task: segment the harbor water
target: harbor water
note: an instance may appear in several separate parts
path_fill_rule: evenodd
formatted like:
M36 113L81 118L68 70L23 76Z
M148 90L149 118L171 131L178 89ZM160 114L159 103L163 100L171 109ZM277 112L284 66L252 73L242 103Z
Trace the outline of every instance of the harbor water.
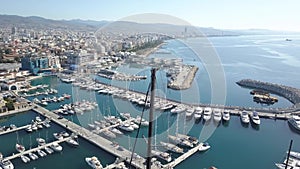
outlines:
M252 124L242 125L240 117L232 116L229 123L213 124L212 120L209 125L204 124L202 120L196 123L194 119L187 119L184 114L173 115L169 112L155 112L155 135L154 142L157 146L161 140L167 142L167 134L186 133L207 142L211 145L211 149L205 152L198 152L177 166L178 169L193 168L208 168L213 165L222 169L233 169L238 168L251 169L255 168L274 169L276 162L282 162L286 154L290 140L294 139L293 150L300 151L300 134L296 131L284 120L262 119L259 126ZM279 102L271 106L261 105L252 101L249 89L242 88L234 83L240 80L247 78L276 83L300 88L300 81L297 74L300 70L300 61L297 57L300 46L300 36L288 36L293 41L285 41L287 36L251 36L229 37L214 37L209 39L214 47L224 69L225 74L227 94L225 104L234 106L268 108L287 107L293 106L290 102L283 98L278 96ZM142 108L132 104L126 100L119 99L109 95L103 95L93 91L84 90L62 82L57 77L43 77L32 81L32 85L49 84L51 88L58 89L58 96L67 93L72 95L71 99L67 99L62 102L49 104L46 108L50 110L58 109L62 104L85 100L99 103L97 108L82 115L64 116L71 121L86 127L94 121L103 119L103 115L117 115L123 112L130 112L133 117L141 114ZM194 64L200 67L191 88L183 91L177 91L166 88L167 79L162 69L157 74L157 93L161 96L166 95L169 99L190 103L200 103L211 104L211 93L209 77L203 64L197 60L197 56L185 45L183 41L195 41L196 44L198 39L186 39L181 41L171 40L161 47L160 51L168 51L164 52L153 53L150 57L165 58L169 57L182 58L185 63ZM113 162L115 157L101 150L80 137L79 141L80 146L76 148L68 146L65 142L61 144L64 149L61 153L56 153L25 164L18 158L12 161L17 169L28 169L69 168L76 169L89 168L83 158L96 155L104 166ZM50 128L37 131L30 134L23 130L0 136L1 141L0 150L6 157L16 152L14 143L18 142L24 145L26 149L37 146L35 139L40 136L50 142L54 140L52 133L66 130L52 122ZM0 119L0 126L14 124L18 126L26 125L39 114L30 111ZM97 77L102 82L132 89L145 93L149 84L149 79L135 82L119 82ZM136 131L117 137L114 141L128 149L132 149ZM147 136L147 127L142 127L137 141L136 152L142 155L146 153L146 145L143 135ZM129 66L140 74L150 76L149 67L141 67L126 65L119 70L127 70ZM214 128L212 134L207 137L205 132L209 126ZM146 111L144 118L148 117L148 111ZM40 99L46 96L36 96ZM173 153L172 157L179 156ZM159 145L157 149L163 150ZM30 101L35 97L29 97Z

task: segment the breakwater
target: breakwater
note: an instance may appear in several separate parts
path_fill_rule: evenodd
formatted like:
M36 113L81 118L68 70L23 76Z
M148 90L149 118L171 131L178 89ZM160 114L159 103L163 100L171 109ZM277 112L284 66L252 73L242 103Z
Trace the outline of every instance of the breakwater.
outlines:
M239 86L250 88L262 90L275 94L281 96L285 98L295 105L296 108L300 108L300 89L295 88L283 85L266 82L259 81L257 80L247 79L243 79L243 80L236 82Z

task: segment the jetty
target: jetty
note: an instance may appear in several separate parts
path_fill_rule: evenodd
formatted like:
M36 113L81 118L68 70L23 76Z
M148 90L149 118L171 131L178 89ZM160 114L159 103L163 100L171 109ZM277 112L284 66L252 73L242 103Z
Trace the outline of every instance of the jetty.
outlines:
M64 142L70 139L72 139L71 137L67 137L61 140L54 141L50 143L48 143L44 145L39 146L28 150L24 150L26 151L20 153L14 154L10 156L5 157L5 159L12 160L21 156L22 155L31 153L41 149L45 149L43 148L48 147L55 143L59 144L60 143Z
M237 82L236 83L241 86L244 87L257 89L266 91L281 96L285 98L291 102L296 106L294 107L300 108L300 89L295 88L288 86L277 84L255 80L249 79L244 79Z
M8 129L4 131L0 131L0 136L6 134L18 131L24 129L28 128L28 127L32 125L26 125L24 126L18 127L16 128Z
M36 112L48 118L59 125L65 128L87 140L91 143L97 146L111 154L121 159L123 159L129 163L131 158L132 152L124 148L120 149L111 141L94 133L83 127L70 121L67 119L58 119L59 115L56 114L40 106L37 105L32 109ZM135 167L140 169L144 169L145 167L144 162L145 164L146 159L142 157L138 156L137 156L132 160L131 164ZM157 169L158 167L159 166L153 165L152 169Z
M193 148L189 150L185 153L180 156L171 162L164 165L163 168L169 169L173 168L177 165L184 161L184 160L188 158L197 152L198 152L199 149L202 145L202 143L199 144Z
M195 75L198 70L198 67L190 65L183 65L178 73L175 73L170 79L167 86L170 88L177 90L181 90L190 88L191 85L194 79Z

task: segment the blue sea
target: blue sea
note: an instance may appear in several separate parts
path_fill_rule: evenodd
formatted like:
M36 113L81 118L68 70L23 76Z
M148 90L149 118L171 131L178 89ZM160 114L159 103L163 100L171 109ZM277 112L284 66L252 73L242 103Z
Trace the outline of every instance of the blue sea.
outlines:
M234 83L242 79L247 78L276 83L300 88L300 79L298 78L300 70L300 58L299 54L300 48L300 36L290 35L259 35L255 36L213 37L207 39L199 38L175 40L170 40L158 50L159 52L151 54L149 58L177 58L182 59L184 63L197 65L199 68L194 81L190 89L179 91L166 88L167 81L165 70L161 69L156 74L157 95L179 101L190 103L222 104L245 107L270 108L288 107L293 106L290 102L278 96L279 102L270 106L258 104L252 101L249 89L242 88ZM291 139L294 139L293 150L300 151L300 133L295 131L285 120L261 119L261 126L250 124L246 126L242 125L239 116L232 116L229 123L222 123L217 125L212 122L204 125L203 121L196 122L192 119L187 119L184 114L172 115L168 112L155 112L154 130L155 134L153 141L156 146L161 141L167 141L167 134L186 133L198 138L202 141L207 141L211 146L210 150L195 154L176 167L180 169L191 168L208 168L213 165L222 169L234 169L238 168L251 169L275 169L274 163L283 161ZM141 115L142 108L127 101L107 95L101 95L95 92L83 90L70 84L63 83L55 77L45 77L32 81L32 85L49 84L51 88L57 89L60 96L64 93L72 94L72 99L59 103L50 104L45 107L51 110L56 109L62 104L82 100L95 101L99 104L95 110L82 115L66 116L69 120L86 127L88 123L102 119L104 115L118 115L122 112L130 112L132 116ZM26 169L37 168L44 169L57 168L61 169L65 168L80 169L90 167L84 162L85 157L95 155L100 159L104 166L114 161L115 157L94 146L84 139L80 139L78 148L69 147L66 143L61 144L64 148L62 153L53 154L27 164L23 164L20 159L13 160L15 168ZM16 142L20 142L28 148L37 146L35 138L42 137L49 141L54 141L52 133L66 130L52 122L52 127L48 129L43 129L31 134L22 131L0 136L0 151L6 156L16 153L14 146ZM19 126L30 123L37 113L31 111L0 119L0 126L12 124ZM149 84L149 79L135 82L125 82L113 81L98 77L101 81L110 84L140 91L145 93ZM117 69L121 71L130 73L139 72L138 74L150 76L150 67L133 64L127 64ZM126 133L114 140L131 151L133 148L136 132ZM146 155L146 145L143 135L147 136L147 128L142 127L135 151L142 155ZM148 111L143 115L147 119ZM293 41L285 41L286 37ZM172 153L173 158L179 156ZM158 149L163 150L159 145ZM41 98L45 96L37 96Z

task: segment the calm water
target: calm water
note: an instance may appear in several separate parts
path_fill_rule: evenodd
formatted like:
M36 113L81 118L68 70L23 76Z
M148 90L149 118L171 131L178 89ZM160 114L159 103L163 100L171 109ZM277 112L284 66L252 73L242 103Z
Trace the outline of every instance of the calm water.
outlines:
M209 151L202 153L197 153L176 167L180 169L191 168L207 168L212 165L225 169L243 168L248 169L258 168L275 169L274 163L282 161L288 148L290 139L294 140L293 150L300 151L300 134L293 130L286 121L281 120L261 119L261 125L258 127L251 124L247 126L242 125L239 117L233 116L229 123L216 125L212 122L204 125L202 121L194 123L194 119L186 119L184 115L172 115L168 112L156 112L155 130L156 136L153 142L167 141L166 134L187 133L198 138L202 141L208 141L212 147ZM243 37L230 37L210 38L223 66L225 72L226 86L227 91L226 104L251 107L267 107L252 102L248 89L241 88L234 83L244 78L249 78L283 84L300 88L300 80L296 78L300 68L298 52L300 48L300 37L294 36L245 36ZM83 90L61 82L56 77L46 77L41 79L37 79L31 82L35 85L45 83L59 90L59 95L66 93L72 94L72 99L60 103L50 104L46 107L51 110L56 109L62 104L85 99L98 102L98 108L91 112L76 116L66 116L69 120L81 125L85 126L95 120L102 119L105 114L117 115L121 112L130 112L133 116L140 115L142 109L124 100ZM167 54L154 54L150 57L182 57L186 63L197 64L200 68L191 89L180 91L176 91L165 88L166 84L165 74L162 69L157 74L159 93L173 99L197 103L211 103L211 86L205 63L197 62L197 56L182 43L199 43L202 47L206 47L201 40L193 39L187 39L191 42L171 41L160 50L172 51ZM20 159L14 160L15 168L40 168L44 169L57 168L71 168L75 169L88 168L83 157L97 155L104 165L114 161L114 157L93 146L84 140L80 139L80 148L72 148L65 144L62 144L64 148L63 152L48 156L27 164L23 164ZM52 123L52 127L48 129L43 129L36 133L28 134L24 131L0 136L1 142L0 150L5 156L15 152L14 146L16 142L20 142L28 148L36 146L35 138L43 137L50 141L54 140L52 133L60 131L64 129ZM1 126L13 123L19 126L29 123L37 114L31 111L0 120ZM99 78L105 82L129 87L144 92L148 85L148 80L129 83L111 81ZM119 137L115 140L128 149L132 149L136 131ZM146 145L142 135L147 135L147 128L142 128L137 143L136 151L140 154L146 154ZM279 103L271 107L285 107L292 106L289 102L280 97ZM149 68L133 68L144 75L149 75ZM288 38L294 41L284 41ZM149 113L145 112L146 119Z

